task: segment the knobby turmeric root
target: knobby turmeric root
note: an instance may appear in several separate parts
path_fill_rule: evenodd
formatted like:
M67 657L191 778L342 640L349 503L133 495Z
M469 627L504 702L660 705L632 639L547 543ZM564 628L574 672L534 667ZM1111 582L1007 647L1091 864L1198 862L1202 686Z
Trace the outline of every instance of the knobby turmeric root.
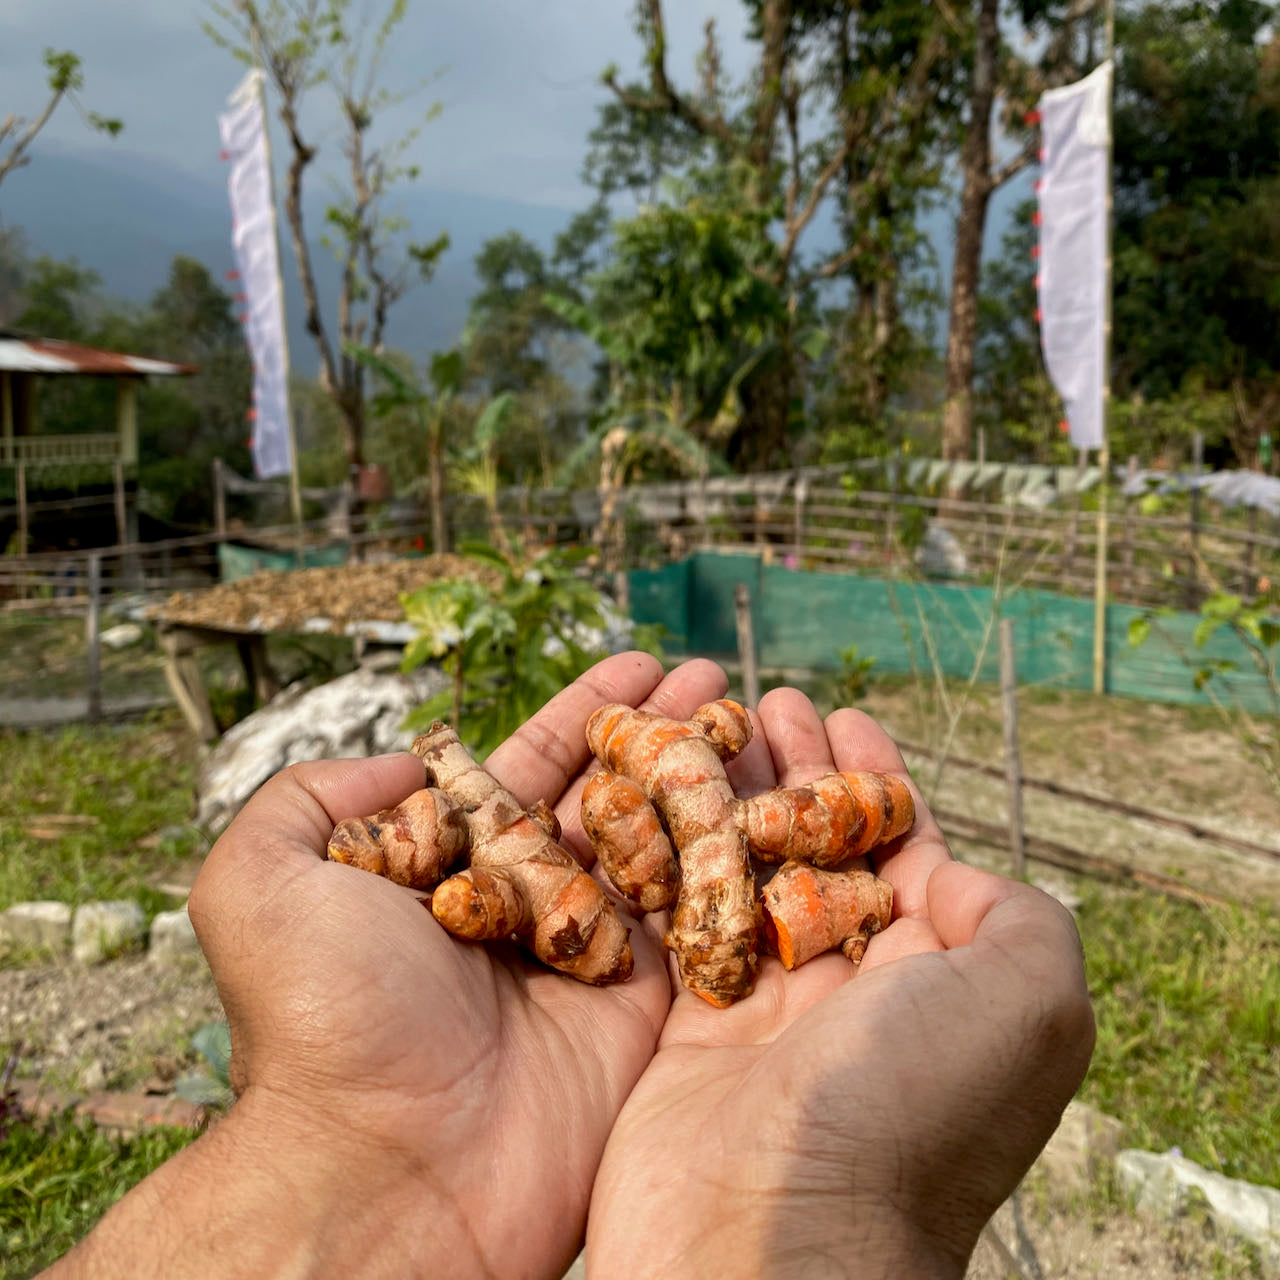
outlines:
M643 911L665 907L679 884L667 945L674 951L683 984L719 1008L750 993L759 952L751 856L764 863L787 863L764 889L761 906L766 936L788 969L837 946L857 964L871 936L889 923L892 901L891 887L864 870L839 874L829 871L908 831L916 820L911 792L902 780L882 773L834 773L800 788L781 788L743 801L734 797L722 763L743 751L751 736L751 721L740 705L723 699L697 709L686 723L616 704L600 708L587 724L588 745L608 772L595 776L584 794L583 821L600 863L621 894Z
M368 818L342 820L335 829L328 846L329 858L387 877L394 882L415 889L432 889L467 848L468 832L463 811L442 791L429 787L410 796L399 805Z
M429 903L433 916L450 933L468 940L516 939L544 963L584 982L603 985L629 978L634 962L626 928L597 882L557 843L559 824L544 802L526 811L510 793L473 761L453 730L437 721L410 749L424 761L432 787L413 796L396 809L369 819L339 823L328 849L331 857L395 879L389 868L406 863L434 864L439 869L434 881L421 880L412 887L429 888L449 864L429 852L416 857L403 852L401 833L414 831L427 852L460 829L470 865L436 887ZM439 826L432 831L423 796L443 796L435 805ZM381 864L369 847L378 842L386 851Z
M900 779L881 773L835 773L800 788L781 788L743 801L735 797L723 766L749 743L752 729L745 709L727 699L706 704L683 722L615 703L599 709L587 724L588 745L604 768L588 781L582 800L582 822L605 873L638 914L674 908L667 939L685 986L719 1008L750 993L763 944L773 949L788 969L836 947L858 964L871 936L888 925L893 907L891 887L866 871L847 869L865 852L908 831L916 819L910 790ZM559 843L560 825L544 801L526 809L471 757L452 730L438 721L410 748L426 765L429 785L390 811L337 824L329 845L329 857L419 890L434 889L429 904L434 918L453 935L472 941L516 939L544 963L587 983L625 981L634 967L626 927L597 883ZM752 859L783 864L757 895ZM468 865L443 879L463 857Z
M698 709L686 723L619 704L604 705L587 723L588 746L606 768L632 779L661 816L680 860L680 886L668 939L685 986L721 1008L751 992L756 964L756 920L754 894L746 840L735 819L736 800L721 761L739 752L751 738L750 720L738 704L722 701ZM610 846L605 865L621 860Z

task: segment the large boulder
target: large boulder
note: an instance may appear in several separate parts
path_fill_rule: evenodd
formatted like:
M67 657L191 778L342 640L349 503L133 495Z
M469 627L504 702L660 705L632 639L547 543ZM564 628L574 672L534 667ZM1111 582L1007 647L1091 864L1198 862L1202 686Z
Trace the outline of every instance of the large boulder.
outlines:
M213 833L221 830L268 778L289 764L325 758L363 757L407 748L411 739L402 726L409 711L447 686L448 679L438 668L426 666L407 674L368 665L316 688L298 684L286 688L266 705L237 724L222 738L203 765L197 784L196 824Z

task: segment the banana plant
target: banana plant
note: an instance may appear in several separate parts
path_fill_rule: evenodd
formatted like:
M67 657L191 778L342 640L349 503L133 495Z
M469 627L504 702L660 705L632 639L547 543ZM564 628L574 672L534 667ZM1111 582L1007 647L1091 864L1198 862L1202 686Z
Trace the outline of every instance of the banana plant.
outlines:
M463 353L457 349L432 355L427 369L428 387L423 385L381 354L359 344L349 343L344 349L348 355L362 363L381 379L384 388L372 399L374 413L387 413L398 408L406 409L415 415L426 439L432 527L432 550L438 553L448 549L444 486L443 429L445 418L460 392L464 375Z

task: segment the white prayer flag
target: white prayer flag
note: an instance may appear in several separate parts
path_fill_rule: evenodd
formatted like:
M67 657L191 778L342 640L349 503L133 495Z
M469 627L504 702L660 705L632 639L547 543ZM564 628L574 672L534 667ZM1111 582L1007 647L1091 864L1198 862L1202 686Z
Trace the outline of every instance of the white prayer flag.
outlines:
M228 109L218 119L223 148L230 163L229 186L235 255L245 297L246 329L253 365L254 430L252 436L252 453L257 475L263 479L293 472L292 437L289 427L288 368L275 219L265 118L260 85L264 73L257 69L250 71L228 100Z
M1039 187L1041 223L1038 286L1041 341L1049 375L1065 403L1071 443L1081 449L1101 448L1105 434L1103 387L1106 367L1105 346L1109 103L1111 94L1111 62L1105 62L1086 78L1074 84L1046 92L1040 100L1042 139L1042 175Z

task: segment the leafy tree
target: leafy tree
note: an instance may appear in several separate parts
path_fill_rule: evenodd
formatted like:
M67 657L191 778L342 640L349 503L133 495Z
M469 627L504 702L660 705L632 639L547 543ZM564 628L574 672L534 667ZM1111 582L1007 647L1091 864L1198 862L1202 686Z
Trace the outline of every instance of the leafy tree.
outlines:
M506 394L512 397L502 428L471 461L473 480L488 466L513 481L535 476L542 483L549 483L559 452L581 429L574 410L576 395L565 374L583 357L583 345L564 320L546 305L545 296L549 289L577 292L577 283L561 274L560 264L573 257L572 271L581 271L599 220L589 216L575 221L559 239L557 251L550 259L538 246L514 231L487 241L474 261L480 287L472 299L464 336L466 386L483 400Z
M1044 42L1045 50L1035 64L1017 55L1001 37L999 0L971 0L965 11L971 53L967 74L967 97L960 152L961 196L957 221L949 309L942 453L948 459L968 458L972 447L974 356L978 325L978 285L987 212L992 195L1035 160L1039 140L1027 130L1023 119L1042 91L1078 77L1087 59L1074 48L1080 28L1100 9L1100 0L1019 0L1015 7L1023 34ZM999 99L1003 99L1002 123L1005 133L1021 142L1010 156L996 160L992 147L993 116Z
M1256 0L1206 0L1195 3L1147 3L1121 11L1116 35L1121 49L1116 116L1115 358L1114 385L1118 397L1154 402L1194 389L1231 396L1235 418L1228 432L1241 462L1251 464L1280 368L1280 42L1272 32L1278 6Z
M84 78L80 57L71 51L46 48L43 59L47 73L47 85L50 95L40 113L34 119L25 119L12 113L0 120L0 183L9 173L31 162L27 150L64 100L70 101L89 127L114 137L123 129L122 121L84 110L78 97Z
M289 146L283 206L304 299L305 323L320 356L320 383L340 411L347 470L364 464L365 404L365 365L350 352L359 345L380 352L389 311L416 279L429 280L449 241L446 234L426 243L405 239L403 221L386 212L387 195L398 181L415 179L420 171L404 155L439 107L428 108L419 124L387 143L376 142L374 124L405 98L381 85L384 58L407 12L408 0L390 0L379 20L347 0L232 0L227 6L213 0L210 6L222 25L205 24L206 35L247 65L261 63L273 88ZM316 288L312 251L302 215L305 177L320 151L304 136L300 109L309 92L321 86L331 91L342 125L341 151L348 167L337 198L326 208L326 239L341 264L340 286L334 314L326 320Z
M985 428L988 457L1068 464L1071 460L1070 444L1058 428L1063 415L1062 402L1050 382L1042 357L1036 313L1037 300L1030 252L1038 237L1032 218L1034 202L1025 202L1016 210L998 251L985 268L977 316L974 401L976 424Z

